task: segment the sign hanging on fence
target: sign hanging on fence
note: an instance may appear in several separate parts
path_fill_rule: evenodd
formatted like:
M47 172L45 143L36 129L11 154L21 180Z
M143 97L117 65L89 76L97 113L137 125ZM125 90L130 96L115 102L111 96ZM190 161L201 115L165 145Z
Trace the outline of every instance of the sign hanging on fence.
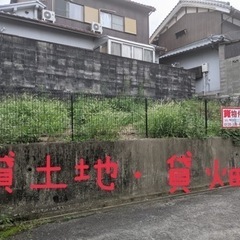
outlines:
M240 128L240 107L222 107L221 110L222 124L222 128Z

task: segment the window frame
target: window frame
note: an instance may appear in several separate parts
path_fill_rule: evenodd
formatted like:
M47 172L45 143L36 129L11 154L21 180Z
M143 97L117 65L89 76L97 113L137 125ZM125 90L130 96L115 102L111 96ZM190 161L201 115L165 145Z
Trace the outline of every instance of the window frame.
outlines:
M83 22L84 22L84 6L80 4L67 0L63 0L64 3L65 1L65 7L66 7L65 11L66 15L65 16L63 15L55 14L60 17L65 18L76 21ZM69 9L70 9L68 5L70 5L71 4L76 5L81 7L82 12L81 13L81 20L74 18L70 17L70 14ZM53 0L52 3L52 10L56 12L56 2L60 0Z
M143 48L143 61L152 62L153 62L153 57L154 59L153 53L154 52L149 49L145 48ZM146 53L147 51L151 53L151 61L146 60L147 53L146 55Z
M66 11L68 16L66 17L72 20L74 20L82 22L84 21L84 6L80 4L75 3L70 1L66 1L67 11ZM70 8L70 4L71 5L74 7L75 4L76 6L81 8L81 13L80 15L81 19L72 18L70 15L70 10L69 12Z
M183 29L175 33L176 40L177 39L178 39L186 35L187 33L187 29Z
M146 46L135 45L130 43L118 41L116 40L110 40L108 44L109 44L109 52L107 53L114 55L112 52L112 43L116 43L121 45L120 50L120 55L116 55L117 56L124 57L141 61L149 62L153 63L155 60L154 54L154 50L150 48L144 47ZM123 56L123 47L124 45L129 46L131 47L130 54L131 56L129 57ZM142 50L142 59L140 59L134 58L134 48L137 48ZM151 52L151 61L147 61L145 57L145 50L147 50Z
M132 54L133 49L131 44L127 44L123 43L122 46L122 50L121 55L122 57L131 58L132 58L133 52ZM130 51L130 56L125 56L127 55L126 53L124 57L123 54L123 51L124 47L129 47Z
M122 44L120 42L112 41L111 44L111 54L117 56L122 56ZM113 49L114 43L116 47L117 45L119 48L120 49L116 49L120 51L120 55L116 54L113 53Z
M113 30L120 31L120 32L124 32L124 17L118 15L112 14L111 15L111 21L112 19L111 24L113 26L111 26ZM117 20L117 18L120 19L120 17L122 21L122 25L114 23L113 18L114 20L114 16ZM123 29L119 29L112 27L114 26L121 26L122 28Z
M196 66L198 67L194 67L187 70L194 72L192 73L195 73L195 80L201 80L203 77L202 66Z
M99 21L102 26L102 27L109 28L111 29L112 25L112 18L111 13L106 12L102 11L101 10L99 16L100 20ZM103 18L102 14L110 15L110 25L109 23L110 27L103 24L102 20Z
M117 31L122 32L124 32L125 29L123 28L125 28L124 23L124 17L116 14L113 14L113 13L101 10L100 9L99 20L99 21L102 26L102 27ZM110 23L111 27L107 26L104 26L101 20L102 20L102 16L101 15L103 14L109 14L111 18L110 19ZM112 26L117 25L119 24L113 24L113 17L121 18L122 20L122 25L118 25L121 26L122 26L122 30L117 29Z
M132 46L133 51L132 52L132 58L138 60L143 61L144 57L144 48L137 46ZM140 58L136 58L136 55L140 55L138 54L140 53L141 57L141 60ZM140 51L142 52L137 52L137 50L142 50Z

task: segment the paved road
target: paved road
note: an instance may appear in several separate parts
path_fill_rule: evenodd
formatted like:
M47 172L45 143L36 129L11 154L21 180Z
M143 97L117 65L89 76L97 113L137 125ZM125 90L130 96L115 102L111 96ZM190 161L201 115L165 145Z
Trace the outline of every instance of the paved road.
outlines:
M211 192L194 195L188 195L187 197L164 201L156 200L145 203L130 205L107 211L97 213L90 216L65 222L49 224L11 238L11 240L105 240L209 240L240 240L240 188L226 188Z

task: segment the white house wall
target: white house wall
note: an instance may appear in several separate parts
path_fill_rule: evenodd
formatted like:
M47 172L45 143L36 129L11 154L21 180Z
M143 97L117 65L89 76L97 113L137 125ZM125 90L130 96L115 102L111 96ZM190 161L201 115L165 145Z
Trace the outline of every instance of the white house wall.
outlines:
M86 36L66 31L63 34L63 31L61 30L54 29L37 25L27 23L23 23L19 21L17 24L13 20L7 19L7 20L2 18L0 21L0 29L3 34L7 34L22 37L28 38L36 40L43 41L71 46L76 47L92 50L93 50L94 46L94 39L91 37Z
M220 91L220 78L219 63L219 59L218 50L217 50L210 47L206 49L201 49L189 52L190 53L182 53L181 55L169 58L168 60L161 60L160 63L170 64L174 64L174 62L177 67L182 67L185 69L189 69L194 68L200 66L204 63L208 63L209 69L208 75L208 79L210 79L210 92L216 92ZM203 82L204 84L203 78L201 79L196 80L196 93L200 93L203 92L204 87Z
M19 16L26 17L32 19L37 19L37 16L38 12L36 8L36 10L32 9L26 9L28 10L24 9L21 9L17 11L17 15Z

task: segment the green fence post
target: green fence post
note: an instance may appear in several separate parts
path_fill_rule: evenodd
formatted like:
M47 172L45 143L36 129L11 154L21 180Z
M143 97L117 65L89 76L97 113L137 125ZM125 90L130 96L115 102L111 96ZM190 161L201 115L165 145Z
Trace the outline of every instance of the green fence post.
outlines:
M207 136L208 130L208 105L207 107L208 103L207 99L204 99L205 113L205 133Z
M148 138L148 100L149 99L145 98L145 125L146 123L145 127L147 128L145 128L146 134L146 138Z
M74 141L74 106L73 105L74 101L74 97L72 93L71 96L71 111L70 109L71 113L71 140Z

